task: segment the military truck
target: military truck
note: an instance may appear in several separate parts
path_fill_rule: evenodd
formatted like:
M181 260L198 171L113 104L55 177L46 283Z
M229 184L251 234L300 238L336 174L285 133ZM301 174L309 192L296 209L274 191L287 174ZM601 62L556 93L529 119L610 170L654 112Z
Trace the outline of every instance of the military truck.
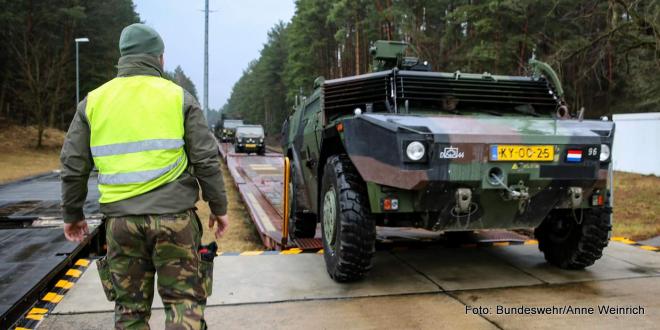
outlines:
M225 119L218 122L215 127L215 133L216 137L222 142L234 142L235 131L236 127L244 125L243 120L229 119Z
M235 130L234 147L236 153L256 153L260 155L265 155L265 134L262 125L244 125L242 126L237 126Z
M283 128L283 150L290 159L290 236L291 240L313 237L320 222L327 271L334 280L342 282L361 279L371 267L375 248L376 226L413 227L445 232L497 229L533 229L540 248L549 263L567 269L580 269L592 264L601 257L611 232L611 157L614 123L606 120L583 120L584 110L576 111L566 104L558 75L545 63L530 59L530 76L506 76L487 73L433 72L428 63L417 59L414 48L403 42L377 41L372 48L372 73L330 80L316 79L312 96L301 98Z

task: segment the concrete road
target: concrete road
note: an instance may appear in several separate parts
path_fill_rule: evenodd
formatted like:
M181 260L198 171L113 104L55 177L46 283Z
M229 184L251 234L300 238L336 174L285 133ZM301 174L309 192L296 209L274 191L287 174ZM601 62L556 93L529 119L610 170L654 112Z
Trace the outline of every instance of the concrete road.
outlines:
M214 294L209 298L206 318L211 328L248 329L275 328L299 329L306 328L399 328L430 329L455 328L473 329L564 328L619 328L656 329L660 321L660 254L612 241L603 258L593 266L581 271L563 271L547 265L535 245L481 248L453 248L437 247L402 251L380 252L376 255L374 268L369 277L359 283L338 284L327 278L321 254L226 256L216 258ZM43 329L112 329L113 305L105 301L95 267L90 267L41 324ZM156 297L151 322L153 328L163 328L164 318L160 298Z

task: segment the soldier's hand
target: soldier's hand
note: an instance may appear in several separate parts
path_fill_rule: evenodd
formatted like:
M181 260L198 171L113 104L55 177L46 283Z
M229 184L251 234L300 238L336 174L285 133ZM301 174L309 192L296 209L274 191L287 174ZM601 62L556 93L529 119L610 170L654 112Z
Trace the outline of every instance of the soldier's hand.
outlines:
M80 242L84 239L85 235L89 234L88 223L84 219L74 223L64 223L64 234L67 240L74 242Z
M213 230L214 224L218 224L217 225L215 229L215 237L217 238L221 238L227 230L229 223L227 214L219 216L214 214L210 214L209 219L209 228Z

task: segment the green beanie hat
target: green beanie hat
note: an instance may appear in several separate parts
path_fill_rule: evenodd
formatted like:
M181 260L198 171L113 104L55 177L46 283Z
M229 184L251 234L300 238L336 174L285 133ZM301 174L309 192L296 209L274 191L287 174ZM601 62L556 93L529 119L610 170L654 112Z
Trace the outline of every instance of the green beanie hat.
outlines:
M121 33L119 41L119 48L121 56L139 54L150 54L156 56L162 55L164 51L164 43L157 31L147 25L139 23L135 23L124 28Z

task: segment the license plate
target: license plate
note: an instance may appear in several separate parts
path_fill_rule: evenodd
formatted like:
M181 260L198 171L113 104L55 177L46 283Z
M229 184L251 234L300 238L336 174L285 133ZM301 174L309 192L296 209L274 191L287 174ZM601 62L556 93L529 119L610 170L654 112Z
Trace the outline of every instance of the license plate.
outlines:
M491 145L490 150L490 161L497 161L554 161L554 146L550 145Z
M256 144L246 144L245 147L248 148L256 148Z

